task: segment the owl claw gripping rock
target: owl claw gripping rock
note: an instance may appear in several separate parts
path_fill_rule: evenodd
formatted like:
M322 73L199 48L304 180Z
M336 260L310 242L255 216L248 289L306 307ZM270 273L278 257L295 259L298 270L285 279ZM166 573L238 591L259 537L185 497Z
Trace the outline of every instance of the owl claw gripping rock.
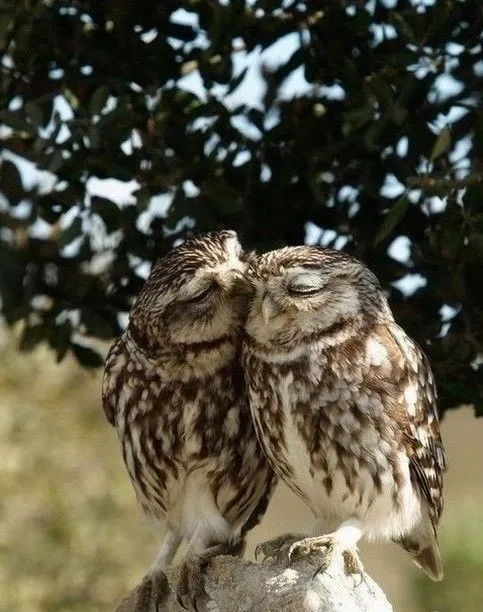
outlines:
M442 478L446 465L438 421L435 384L428 361L419 347L395 322L384 294L375 276L360 262L338 251L303 246L286 248L264 254L251 264L247 274L254 291L245 328L243 359L252 412L259 439L274 470L311 508L326 535L294 542L290 553L318 551L321 543L331 543L331 550L353 551L362 536L395 540L409 552L415 562L434 580L441 580L443 573L436 532L443 505Z
M184 603L191 599L185 585L196 584L192 607L200 595L200 558L206 566L210 552L243 543L245 532L256 524L266 507L276 479L256 439L239 361L240 333L246 308L247 293L239 288L246 265L235 231L223 231L192 238L169 252L157 262L134 305L127 329L109 351L103 381L103 405L108 421L117 428L125 463L139 501L144 510L162 524L166 531L165 539L150 572L153 581L144 581L159 599L163 599L159 589L150 588L173 558L181 541L185 539L189 545L181 596Z

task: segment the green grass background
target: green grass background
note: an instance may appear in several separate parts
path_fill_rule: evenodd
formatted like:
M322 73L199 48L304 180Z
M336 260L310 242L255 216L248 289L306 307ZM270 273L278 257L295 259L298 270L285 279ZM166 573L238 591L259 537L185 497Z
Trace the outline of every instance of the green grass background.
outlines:
M0 560L0 612L93 612L113 610L119 599L141 576L154 557L162 535L158 527L149 523L138 508L122 463L115 432L105 420L100 403L100 375L83 371L68 359L58 366L45 348L28 355L17 353L12 338L0 330ZM363 545L362 557L367 569L385 590L396 611L407 612L483 612L483 420L476 421L468 407L451 413L442 424L451 467L446 481L447 499L440 537L445 564L446 579L434 585L414 568L404 553L392 544ZM262 524L252 531L247 554L252 556L255 543L285 531L296 530L310 522L310 514L296 498L283 487L279 487Z

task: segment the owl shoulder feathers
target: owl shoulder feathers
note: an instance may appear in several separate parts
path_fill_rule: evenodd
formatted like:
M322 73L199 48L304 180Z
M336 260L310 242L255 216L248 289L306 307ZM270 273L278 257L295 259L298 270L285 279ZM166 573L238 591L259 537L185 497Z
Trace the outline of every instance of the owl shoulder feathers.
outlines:
M386 391L387 397L386 405L398 429L397 434L401 434L406 453L408 457L411 477L415 486L426 503L433 526L438 523L443 507L442 484L442 476L446 468L446 460L440 433L437 405L437 393L434 378L427 357L414 341L395 323L379 325L368 338L368 346L373 345L374 359L387 359L390 365L391 391ZM377 378L377 367L372 369ZM390 397L394 392L396 396Z

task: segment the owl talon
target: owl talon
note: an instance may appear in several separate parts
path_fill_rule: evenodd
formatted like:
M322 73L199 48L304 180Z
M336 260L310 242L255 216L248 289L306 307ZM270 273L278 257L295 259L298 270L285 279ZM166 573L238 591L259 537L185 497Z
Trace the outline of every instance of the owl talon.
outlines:
M330 563L324 562L318 567L312 576L312 580L316 580L314 579L318 576L317 575L325 573L328 568L329 564Z
M363 580L365 571L356 549L345 549L342 553L344 560L344 566L345 570L348 575L357 574L361 575L361 583Z
M153 610L161 611L160 605L164 602L169 593L169 584L166 575L161 571L150 573L144 577L142 581L122 600L116 610L116 612L121 612L127 610L134 612L145 612Z
M208 596L205 590L205 583L203 571L207 563L205 559L199 557L191 556L183 565L177 589L177 599L180 606L187 610L192 610L198 612L199 603L203 600L207 600Z
M201 604L202 609L208 601L209 597L205 589L205 569L214 557L224 554L239 555L243 553L245 543L243 539L235 538L232 542L216 545L206 550L200 555L192 555L188 557L182 566L176 594L178 602L184 609L198 611Z
M258 544L255 550L255 559L258 561L260 557L262 562L270 559L274 559L278 560L284 557L286 549L295 542L304 538L305 536L301 534L296 534L290 533L288 534L284 534L276 538Z
M176 598L179 605L181 607L186 610L188 610L188 609L183 600L181 595L180 594L176 594Z
M330 536L321 536L319 537L307 538L294 542L290 547L288 553L289 561L291 562L310 555L323 553L324 557L327 561L326 565L330 564L330 560L334 550L334 539Z

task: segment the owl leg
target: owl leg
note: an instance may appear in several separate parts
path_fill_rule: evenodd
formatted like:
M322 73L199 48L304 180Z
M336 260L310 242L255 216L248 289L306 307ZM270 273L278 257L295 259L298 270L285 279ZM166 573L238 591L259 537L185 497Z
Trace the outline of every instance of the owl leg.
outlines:
M316 574L326 569L337 555L343 556L345 570L349 574L357 573L362 574L363 569L357 553L357 544L362 535L361 523L355 519L351 519L342 523L336 531L332 533L314 537L305 538L292 544L289 549L288 556L290 561L314 554L322 555L323 562Z
M274 559L279 559L287 553L287 549L295 542L303 540L307 535L300 533L285 533L273 539L265 541L257 545L255 552L255 559L257 560L263 556L263 560L271 558Z
M155 559L150 568L149 572L155 572L168 566L173 559L181 542L182 538L177 533L170 529L169 529L165 536L161 547Z
M176 553L182 539L172 530L168 530L163 541L161 548L153 563L144 578L134 590L133 595L134 601L131 608L132 612L143 612L160 609L159 607L169 594L169 584L166 576L163 570L169 565Z
M241 539L235 542L229 542L212 546L200 553L191 552L187 557L182 566L177 591L177 597L178 601L182 607L188 610L196 610L203 609L209 599L205 589L205 571L211 560L218 555L242 555L246 544Z

